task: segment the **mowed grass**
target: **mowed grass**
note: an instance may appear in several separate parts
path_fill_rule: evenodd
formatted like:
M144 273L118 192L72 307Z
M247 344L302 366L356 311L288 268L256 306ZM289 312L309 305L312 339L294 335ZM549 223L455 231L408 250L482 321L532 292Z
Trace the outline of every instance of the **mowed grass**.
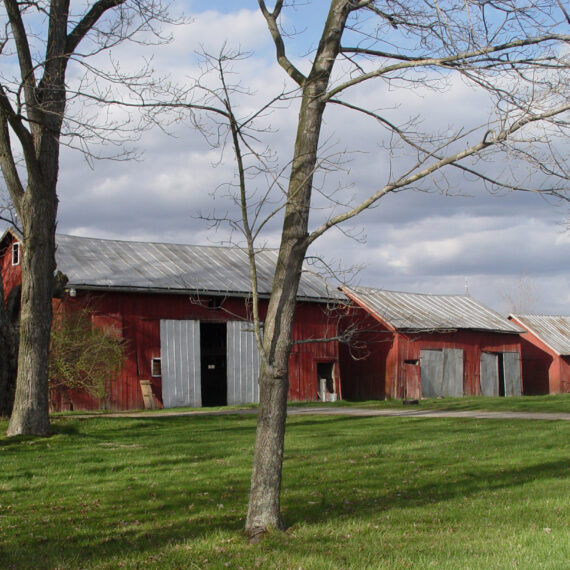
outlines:
M256 417L235 415L132 418L78 418L61 416L54 420L52 438L0 438L0 568L390 568L528 568L569 568L570 556L570 422L556 421L293 416L288 419L282 498L283 512L289 528L286 533L273 533L260 544L249 544L243 535ZM4 434L7 422L0 422Z

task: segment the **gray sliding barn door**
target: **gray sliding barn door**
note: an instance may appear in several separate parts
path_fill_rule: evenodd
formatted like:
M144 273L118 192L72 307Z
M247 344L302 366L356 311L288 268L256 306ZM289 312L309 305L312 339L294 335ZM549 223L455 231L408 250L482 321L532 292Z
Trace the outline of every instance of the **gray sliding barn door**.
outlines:
M463 349L455 349L430 350L420 350L420 369L422 392L423 397L434 397L443 396L458 397L463 395Z
M521 377L520 354L517 352L489 353L483 352L481 356L480 380L481 388L481 394L485 396L521 396Z
M422 392L423 397L437 397L440 393L441 386L443 375L443 353L439 350L420 350L420 369Z
M227 399L228 405L255 403L259 402L259 389L258 382L260 359L254 332L251 323L240 321L232 321L227 323Z
M163 404L165 408L185 406L198 407L202 405L201 391L200 356L200 322L192 320L160 320L160 327L162 372L162 392Z
M484 396L499 396L499 381L498 358L498 354L493 353L481 352L480 379L481 394Z
M459 397L463 396L463 349L443 349L443 371L442 396L455 397Z
M505 396L521 396L521 378L520 355L518 352L505 352L503 355L504 379L505 383Z

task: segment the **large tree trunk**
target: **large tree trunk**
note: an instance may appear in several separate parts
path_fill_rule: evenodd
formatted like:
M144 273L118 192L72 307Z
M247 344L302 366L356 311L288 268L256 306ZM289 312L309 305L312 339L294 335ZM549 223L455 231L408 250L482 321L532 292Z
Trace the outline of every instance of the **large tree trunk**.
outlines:
M266 362L262 367L260 377L260 399L249 503L245 529L250 537L262 536L269 528L283 529L284 525L280 513L280 496L288 386L288 366L291 347L293 322L298 288L304 260L308 246L308 229L313 177L316 165L320 131L326 103L322 97L326 92L334 63L339 52L340 42L349 11L347 0L333 0L310 75L303 81L302 99L290 178L278 260L264 328L264 350Z
M66 73L68 62L107 50L139 33L162 37L154 27L155 22L170 21L160 2L129 3L124 0L94 0L85 3L85 14L79 17L75 9L70 13L70 0L49 0L40 4L47 28L32 34L24 19L29 7L28 3L15 0L3 0L7 21L3 36L11 56L16 55L20 71L20 81L0 81L0 165L5 182L22 225L23 235L21 320L17 383L14 407L7 435L26 434L46 435L49 431L48 400L48 355L52 312L51 303L55 263L55 238L60 141L67 97ZM109 74L93 69L94 76L116 84L118 77L123 77L127 83L132 79L116 70ZM27 175L22 177L23 169L18 167L10 136L17 138ZM92 31L91 45L80 55L79 45ZM106 13L116 12L116 20L106 20ZM42 45L46 49L43 61L39 56ZM80 126L76 135L80 137L84 125ZM136 84L143 89L137 78Z
M24 237L22 251L22 278L20 335L18 357L18 369L14 404L7 432L8 436L23 434L48 435L50 430L49 422L48 373L49 345L52 316L52 296L55 265L55 223L57 208L56 189L43 187L40 195L31 200L32 193L29 188L26 196L22 219Z
M8 436L27 434L44 436L49 434L48 358L52 315L52 297L55 267L55 237L57 210L57 188L61 131L66 103L65 72L73 46L67 33L69 3L65 0L52 0L49 4L49 23L42 79L37 84L32 68L32 62L20 7L13 1L5 2L23 76L23 89L30 127L29 132L16 122L10 111L4 111L19 138L25 159L27 175L25 192L17 172L9 160L2 160L2 167L9 191L22 225L23 241L21 265L22 281L18 360L18 367L14 404L7 432ZM6 124L0 138L4 152L8 152L8 130Z

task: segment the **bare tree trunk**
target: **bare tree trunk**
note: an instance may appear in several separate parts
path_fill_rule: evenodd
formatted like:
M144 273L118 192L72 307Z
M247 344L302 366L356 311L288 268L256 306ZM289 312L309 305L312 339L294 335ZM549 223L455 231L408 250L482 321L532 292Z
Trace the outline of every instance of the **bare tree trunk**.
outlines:
M17 54L21 77L18 93L23 95L24 106L16 108L9 97L10 90L0 80L0 166L13 203L21 222L23 236L20 334L16 388L13 410L7 432L8 437L21 434L49 435L48 364L55 266L55 237L57 210L57 186L59 167L60 140L66 105L66 72L68 63L81 42L106 12L125 4L125 0L93 0L83 17L78 20L72 15L73 26L69 30L70 16L70 4L68 0L52 0L46 3L47 27L44 38L45 58L41 65L34 60L24 19L26 7L15 0L3 0L9 25L5 28ZM13 133L18 139L24 159L26 170L25 183L17 165L10 138ZM141 13L146 13L147 23L158 13L151 2L148 7L140 6ZM108 47L104 35L101 31L101 49ZM38 82L36 75L41 69L42 75Z
M24 200L25 204L22 210L22 222L24 235L22 261L22 280L20 332L18 367L14 404L7 432L8 436L23 434L49 435L48 365L50 333L52 317L52 303L53 279L55 268L55 222L57 210L56 190L42 187L42 195L31 199L34 193L29 190Z
M279 258L274 288L266 320L267 327L264 333L264 348L268 363L262 367L259 380L260 388L260 400L258 413L254 460L246 525L246 531L251 538L261 535L269 528L285 529L280 512L280 496L285 427L287 408L289 358L291 347L291 335L301 268L305 256L306 246L303 241L294 238L282 246Z
M324 98L334 63L340 48L340 41L349 12L347 0L333 0L311 72L307 78L301 78L296 70L289 73L302 85L302 99L290 178L278 260L264 330L264 351L267 361L260 374L260 399L249 503L245 529L250 537L262 536L269 528L285 528L280 513L280 496L288 386L288 366L297 293L304 259L309 244L308 227L313 177L315 170L322 119L326 104ZM271 29L276 17L267 12L263 3L262 9Z

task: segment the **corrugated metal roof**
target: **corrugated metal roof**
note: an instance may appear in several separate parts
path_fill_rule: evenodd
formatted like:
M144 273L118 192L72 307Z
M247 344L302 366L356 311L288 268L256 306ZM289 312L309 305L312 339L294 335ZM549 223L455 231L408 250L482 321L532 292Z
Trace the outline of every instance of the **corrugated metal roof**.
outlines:
M56 262L58 267L69 279L68 287L98 289L182 292L197 291L233 295L244 295L251 291L248 257L246 251L236 247L200 246L163 243L134 242L91 238L57 234ZM304 270L297 297L302 298L324 300L338 297L338 292L327 284L323 278ZM260 294L268 295L271 290L272 280L277 259L277 250L263 249L256 252Z
M559 355L564 356L570 355L570 316L538 315L510 315L510 318L514 318L525 328L535 336L541 340Z
M363 287L341 287L343 291L358 304L396 330L411 331L439 331L465 329L482 331L516 333L523 331L507 319L468 296L456 295L433 295L386 291Z

